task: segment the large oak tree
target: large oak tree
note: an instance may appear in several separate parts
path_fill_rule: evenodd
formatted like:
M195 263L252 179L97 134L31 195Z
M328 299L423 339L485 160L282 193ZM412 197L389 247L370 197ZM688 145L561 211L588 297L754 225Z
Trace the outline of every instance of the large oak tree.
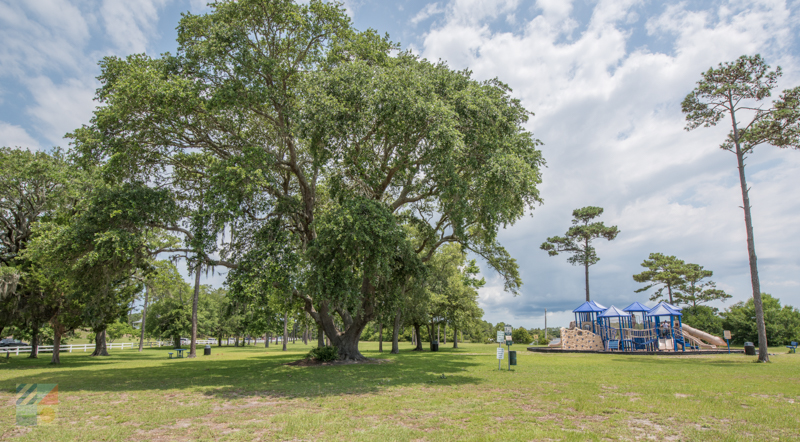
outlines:
M536 139L522 127L530 114L499 80L475 81L469 71L454 71L443 63L432 63L396 49L392 43L371 31L356 32L340 5L315 0L303 6L286 0L246 0L212 3L212 13L200 16L185 14L178 28L179 53L155 58L140 55L104 59L97 98L101 103L90 125L75 132L75 145L86 157L106 162L109 176L169 187L191 199L191 206L203 209L203 221L193 233L225 241L200 241L193 246L202 254L220 253L234 269L251 259L259 259L276 272L271 278L274 295L298 298L345 358L362 359L356 345L362 329L376 316L381 296L397 297L397 287L442 245L454 241L482 257L504 277L508 291L516 292L521 283L515 261L496 240L499 228L513 223L540 201L537 187L543 162ZM276 254L250 253L265 250L263 230L268 228L280 231ZM421 239L412 249L402 226L414 226ZM351 237L350 248L335 248L338 238ZM200 180L205 184L201 192L183 191Z

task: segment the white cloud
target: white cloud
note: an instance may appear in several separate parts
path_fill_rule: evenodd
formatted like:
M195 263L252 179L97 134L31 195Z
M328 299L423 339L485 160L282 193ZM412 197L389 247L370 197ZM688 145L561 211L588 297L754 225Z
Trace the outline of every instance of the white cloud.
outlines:
M51 145L65 145L64 134L88 122L95 105L93 98L97 83L94 78L98 75L97 61L106 55L127 55L134 52L144 52L158 37L159 13L169 0L142 0L134 2L125 2L113 0L97 0L82 2L63 0L39 0L31 2L11 2L0 0L0 77L0 93L6 101L13 100L16 107L31 119L22 127L41 142ZM208 9L198 0L190 0L191 8Z
M781 64L785 72L785 87L795 86L800 78L797 61L790 48L797 21L783 2L761 2L751 6L733 2L715 10L691 11L683 4L666 7L659 16L640 18L639 1L599 1L580 35L572 35L578 27L569 2L538 1L536 7L543 12L526 23L521 33L496 31L490 23L503 7L516 7L515 2L498 2L491 9L474 2L450 1L444 20L431 26L419 51L425 58L446 60L455 68L470 68L478 79L497 77L510 85L526 107L536 113L528 126L545 144L543 152L548 164L541 189L546 204L500 236L521 265L523 296L516 298L502 292L502 282L491 278L481 293L481 304L492 322L533 315L549 305L558 311L577 306L584 299L583 271L566 263L566 256L551 258L537 248L546 237L565 233L572 209L594 204L607 209L602 219L607 225L618 225L622 232L616 241L597 244L601 261L590 269L592 294L605 305L647 299L632 291L640 286L630 276L640 270L639 264L651 251L672 254L715 271L714 279L740 300L751 295L740 193L734 156L717 148L729 130L723 126L686 133L679 103L709 66L760 51L773 65ZM799 154L765 146L759 149L748 161L756 241L762 285L793 305L800 305L800 263L794 258L800 245L799 202L791 197L800 175ZM656 52L641 44L631 44L631 23L646 27L649 38L672 42L669 53Z
M158 21L158 10L164 5L166 0L139 0L135 2L122 2L115 0L104 0L100 10L104 25L105 31L118 50L124 53L139 53L146 52L148 42L153 40L156 36L156 25Z
M423 21L432 16L443 13L444 9L439 7L439 3L430 3L421 9L415 16L411 18L410 22L415 25L422 21Z
M0 147L13 147L26 148L33 151L38 150L41 148L36 140L28 134L26 130L19 126L0 121Z
M72 72L83 70L81 65L87 61L86 55L82 53L82 49L89 39L90 34L86 17L78 8L66 1L43 0L32 2L0 2L0 42L0 76L10 75L20 77L31 71Z
M54 84L49 77L41 76L24 81L34 98L34 103L28 107L27 112L32 118L35 126L41 134L45 138L53 145L65 145L63 138L66 133L78 128L83 124L88 124L95 106L93 99L95 90L97 86L93 81L87 84L75 79L69 79L61 84Z

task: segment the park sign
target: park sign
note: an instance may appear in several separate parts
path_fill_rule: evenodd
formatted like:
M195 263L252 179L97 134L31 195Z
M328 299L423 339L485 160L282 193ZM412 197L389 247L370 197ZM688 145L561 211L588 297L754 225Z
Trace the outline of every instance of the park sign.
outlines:
M497 350L497 358L498 360L502 360L504 357L504 350L502 347L498 347Z
M729 340L731 339L731 331L729 330L725 330L723 331L724 339Z
M510 325L505 325L505 334L507 335L511 335L513 330L513 327Z
M497 331L497 337L496 341L499 343L501 343L503 342L505 337L505 333L502 331Z

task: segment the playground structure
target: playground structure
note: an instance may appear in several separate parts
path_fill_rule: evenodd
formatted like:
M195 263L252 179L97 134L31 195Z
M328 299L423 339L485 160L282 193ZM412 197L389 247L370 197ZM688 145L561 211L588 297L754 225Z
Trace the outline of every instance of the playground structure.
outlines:
M566 350L603 351L618 351L629 352L642 351L651 352L666 351L671 352L691 350L709 350L726 346L726 342L718 337L683 324L681 308L662 301L654 307L648 307L636 301L622 310L614 306L606 307L593 301L587 301L573 311L575 318L568 329L561 328L561 342L549 346Z

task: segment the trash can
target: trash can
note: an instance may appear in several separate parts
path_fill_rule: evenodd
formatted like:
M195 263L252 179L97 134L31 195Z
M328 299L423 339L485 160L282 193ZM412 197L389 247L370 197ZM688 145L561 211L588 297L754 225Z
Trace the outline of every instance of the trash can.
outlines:
M509 364L512 365L516 366L517 364L517 352L515 351L508 351L509 357Z
M744 350L746 355L754 356L756 355L755 348L752 342L745 342L744 345Z
M433 340L435 341L431 341L430 346L430 350L435 352L438 351L439 347L439 343L438 340Z
M205 345L204 350L204 355L211 355L211 349L210 345Z

